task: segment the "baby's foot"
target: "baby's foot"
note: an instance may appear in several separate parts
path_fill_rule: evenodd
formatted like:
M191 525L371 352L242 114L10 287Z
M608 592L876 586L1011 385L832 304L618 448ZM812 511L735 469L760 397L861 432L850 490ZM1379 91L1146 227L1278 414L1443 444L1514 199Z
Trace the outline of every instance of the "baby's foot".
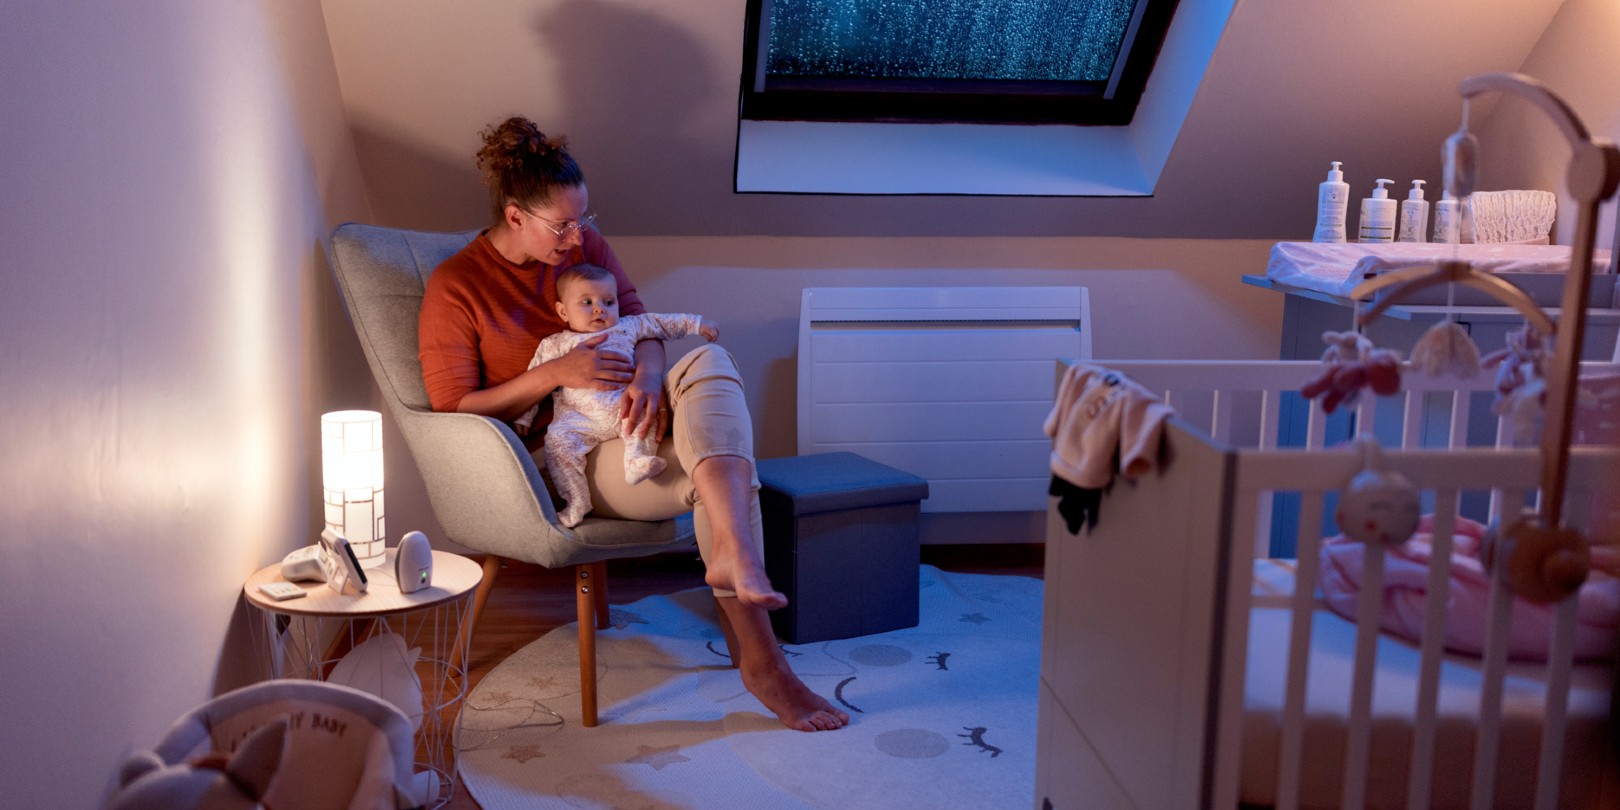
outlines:
M564 510L558 513L558 519L561 524L566 527L572 528L576 526L581 522L586 513L585 509L570 503Z
M668 466L663 458L656 456L647 456L633 459L625 459L625 479L627 484L634 485L658 475Z

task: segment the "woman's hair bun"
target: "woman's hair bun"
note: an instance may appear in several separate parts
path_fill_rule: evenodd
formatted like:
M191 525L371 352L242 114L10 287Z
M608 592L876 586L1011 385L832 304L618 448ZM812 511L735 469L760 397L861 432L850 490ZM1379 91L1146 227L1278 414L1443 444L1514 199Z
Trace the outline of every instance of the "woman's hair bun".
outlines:
M525 157L555 158L566 154L566 137L548 138L533 121L521 116L513 116L500 123L488 127L482 132L483 146L477 154L477 163L487 185L499 185L500 177L510 171L523 166Z

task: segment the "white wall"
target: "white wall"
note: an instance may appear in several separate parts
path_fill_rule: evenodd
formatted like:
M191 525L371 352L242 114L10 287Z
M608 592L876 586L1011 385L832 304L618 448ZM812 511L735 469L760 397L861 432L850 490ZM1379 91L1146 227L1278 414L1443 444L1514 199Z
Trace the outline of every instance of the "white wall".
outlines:
M246 575L308 540L313 521L315 416L326 404L369 405L351 345L331 338L333 305L318 243L335 220L368 217L321 13L316 0L110 0L103 2L11 2L0 13L0 194L6 212L0 220L0 348L0 571L0 628L0 778L7 808L97 807L127 751L152 744L180 713L252 675L239 588Z

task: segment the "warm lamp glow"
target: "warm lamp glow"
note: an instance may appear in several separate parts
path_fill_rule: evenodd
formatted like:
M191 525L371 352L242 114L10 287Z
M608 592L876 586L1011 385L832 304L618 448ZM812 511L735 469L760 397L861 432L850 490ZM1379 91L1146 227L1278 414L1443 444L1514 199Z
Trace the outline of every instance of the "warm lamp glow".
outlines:
M321 425L325 525L347 538L363 566L372 567L383 563L385 547L384 511L384 475L381 414L374 411L349 410L327 413L322 416Z

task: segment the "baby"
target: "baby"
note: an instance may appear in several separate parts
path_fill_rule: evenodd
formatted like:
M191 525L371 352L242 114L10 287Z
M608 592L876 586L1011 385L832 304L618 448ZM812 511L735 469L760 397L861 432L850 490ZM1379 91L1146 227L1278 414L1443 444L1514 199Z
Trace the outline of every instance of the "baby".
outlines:
M575 527L592 508L584 470L586 455L602 441L619 435L625 442L624 468L626 482L633 485L659 474L666 464L658 455L658 437L650 433L642 438L635 437L619 416L623 389L558 388L554 392L554 419L546 431L545 456L553 481L567 505L558 518L564 526ZM647 314L619 317L616 278L605 268L584 263L561 270L557 275L558 313L567 323L569 329L542 339L529 367L561 357L580 343L604 331L608 336L596 349L617 352L633 359L635 343L643 338L672 339L698 334L712 342L719 338L715 324L693 314ZM526 435L538 412L538 404L514 422L520 434Z

